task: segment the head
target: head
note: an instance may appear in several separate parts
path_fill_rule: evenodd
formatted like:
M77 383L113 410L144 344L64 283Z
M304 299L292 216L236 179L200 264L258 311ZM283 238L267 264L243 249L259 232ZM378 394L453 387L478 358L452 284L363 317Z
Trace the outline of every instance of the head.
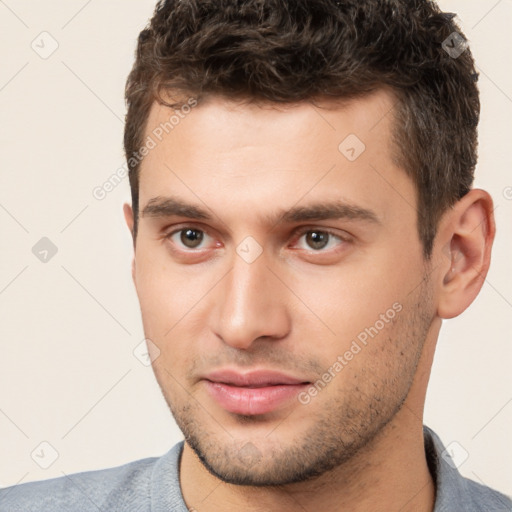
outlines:
M159 3L148 27L140 34L135 65L128 79L125 149L130 171L132 207L125 206L126 219L133 236L135 251L133 275L141 306L144 329L155 355L153 368L164 395L190 446L209 470L226 481L239 484L272 485L302 481L351 461L393 424L405 424L404 403L420 417L434 347L441 319L458 315L473 301L487 272L494 229L491 198L484 191L472 190L479 104L474 65L468 48L454 59L442 45L458 27L430 1L280 0L178 0ZM280 397L254 396L254 408L238 395L232 379L270 379L269 372L284 374L294 385L274 387Z

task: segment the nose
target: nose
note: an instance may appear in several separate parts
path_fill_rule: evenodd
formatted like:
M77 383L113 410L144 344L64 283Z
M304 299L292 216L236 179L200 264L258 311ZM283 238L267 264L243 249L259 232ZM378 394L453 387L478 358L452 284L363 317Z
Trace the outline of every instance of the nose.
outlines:
M290 330L290 319L285 296L286 288L267 266L267 261L263 254L257 259L249 264L236 254L232 269L224 278L217 291L217 305L213 319L215 333L223 342L232 347L244 350L250 349L252 344L257 340L262 338L275 339L282 339Z

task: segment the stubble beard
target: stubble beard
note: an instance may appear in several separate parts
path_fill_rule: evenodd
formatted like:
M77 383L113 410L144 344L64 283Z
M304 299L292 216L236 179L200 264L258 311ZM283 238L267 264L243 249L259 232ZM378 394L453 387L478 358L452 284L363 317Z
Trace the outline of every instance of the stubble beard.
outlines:
M238 424L247 427L248 435L243 439L236 439L190 395L174 388L174 392L182 392L181 399L171 398L162 383L161 375L155 369L155 373L165 399L186 441L209 472L222 481L233 485L263 487L279 486L309 481L341 466L361 466L359 454L371 449L371 445L401 409L411 388L432 318L425 303L429 303L428 283L424 283L411 302L403 305L403 310L393 322L394 328L381 343L384 350L373 351L373 357L384 357L385 365L380 364L380 373L373 371L373 367L360 367L357 381L345 383L339 393L324 399L321 392L312 403L321 404L321 409L316 407L313 414L314 424L304 429L296 428L293 435L280 436L280 427L269 423L268 436L250 437L251 425L261 426L262 419L237 415ZM294 411L282 421L289 425L294 419ZM343 379L344 369L329 386L336 385L336 379ZM294 407L309 407L309 404Z

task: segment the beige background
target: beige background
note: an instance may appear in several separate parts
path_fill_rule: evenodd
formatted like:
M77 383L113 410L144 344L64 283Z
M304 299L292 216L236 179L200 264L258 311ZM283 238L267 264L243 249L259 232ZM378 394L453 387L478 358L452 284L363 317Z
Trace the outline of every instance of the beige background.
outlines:
M150 370L132 354L143 338L137 300L130 276L131 243L122 215L122 203L130 198L127 178L100 201L92 193L124 164L122 150L125 80L132 64L136 37L151 15L155 0L58 0L46 1L0 0L1 63L0 70L1 167L0 206L1 254L0 281L1 338L0 377L0 486L118 465L139 458L161 455L181 438ZM451 441L457 461L469 454L459 469L466 475L512 495L512 379L511 375L512 259L512 157L510 152L512 128L512 72L509 64L512 0L455 0L439 2L444 10L457 12L479 66L482 107L479 162L476 183L494 196L498 231L491 271L478 299L461 317L445 323L438 346L426 408L425 423L437 431L447 446ZM44 264L31 251L42 237L48 237L59 251ZM56 41L59 46L52 55L46 56Z

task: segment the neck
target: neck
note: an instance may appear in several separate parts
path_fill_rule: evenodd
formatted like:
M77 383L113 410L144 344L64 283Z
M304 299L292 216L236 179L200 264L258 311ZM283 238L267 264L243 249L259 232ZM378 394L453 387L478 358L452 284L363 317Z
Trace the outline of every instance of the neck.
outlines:
M299 508L306 510L321 510L325 512L348 510L352 512L399 510L403 512L432 512L435 500L435 487L427 465L424 447L422 421L415 411L407 406L407 401L394 419L364 450L344 465L310 481L276 487L260 487L238 486L225 483L209 473L190 447L185 442L180 471L182 492L188 507L206 512L230 512L242 509L247 511L266 510L295 511Z

